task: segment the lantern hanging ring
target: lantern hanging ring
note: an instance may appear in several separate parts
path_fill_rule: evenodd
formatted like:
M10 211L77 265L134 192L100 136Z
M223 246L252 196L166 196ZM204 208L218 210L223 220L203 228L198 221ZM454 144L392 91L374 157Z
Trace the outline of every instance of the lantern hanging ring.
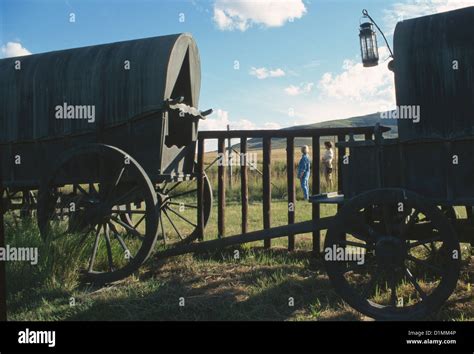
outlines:
M390 53L390 57L394 58L392 50L383 32L379 27L377 24L369 14L367 10L365 9L364 8L362 12L363 16L363 17L368 18L376 27L381 34L388 48Z

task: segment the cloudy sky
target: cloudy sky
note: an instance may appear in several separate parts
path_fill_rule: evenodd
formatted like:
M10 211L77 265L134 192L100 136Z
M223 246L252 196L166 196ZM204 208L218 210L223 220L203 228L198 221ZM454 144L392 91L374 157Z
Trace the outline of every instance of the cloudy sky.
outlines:
M398 20L474 5L474 0L216 0L210 1L188 0L0 0L0 58L173 33L188 32L193 34L200 50L202 69L201 109L213 108L215 111L200 128L207 129L224 129L228 123L235 129L278 128L383 111L394 107L393 75L387 68L388 51L380 36L381 66L367 69L362 67L358 39L358 29L362 9L366 8L385 32L391 45L394 28Z

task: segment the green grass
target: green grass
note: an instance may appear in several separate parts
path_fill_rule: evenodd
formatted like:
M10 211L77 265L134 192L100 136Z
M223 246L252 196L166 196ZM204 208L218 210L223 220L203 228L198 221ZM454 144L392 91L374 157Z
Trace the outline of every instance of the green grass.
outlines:
M40 263L36 266L31 266L27 263L7 262L9 320L57 321L66 320L368 320L344 303L335 292L327 277L321 260L310 257L308 251L311 247L311 235L297 237L297 251L289 254L285 249L287 242L286 238L273 240L271 251L262 249L262 242L247 244L212 253L196 255L186 255L163 260L153 257L134 275L115 285L99 288L82 285L78 282L77 269L85 257L70 238L58 244L43 244L35 225L25 221L17 229L7 229L7 244L31 247L36 244L40 249ZM474 320L474 289L467 284L474 284L471 263L464 271L455 293L439 313L429 319L442 320ZM228 234L239 233L240 205L231 203L226 210L228 220L234 220L226 225ZM286 223L286 203L275 201L272 205L274 225ZM251 203L249 225L252 230L261 228L260 203ZM298 220L310 219L310 209L304 201L297 201ZM216 230L214 217L207 230L209 238ZM336 212L333 208L322 208L324 216ZM239 251L240 259L234 259L235 250ZM180 298L184 298L185 306L179 306ZM294 306L289 306L289 298L294 298Z

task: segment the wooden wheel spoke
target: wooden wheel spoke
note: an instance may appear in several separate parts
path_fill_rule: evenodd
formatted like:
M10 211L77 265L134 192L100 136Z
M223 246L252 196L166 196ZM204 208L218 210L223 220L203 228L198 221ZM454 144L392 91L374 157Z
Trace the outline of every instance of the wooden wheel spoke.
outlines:
M409 280L413 285L417 291L420 295L423 301L424 300L427 298L427 295L420 286L408 268L405 268L405 273Z
M185 240L184 239L174 223L168 214L165 207L162 210L165 215L175 231L181 240Z
M168 191L164 192L164 193L169 195L172 191L180 185L181 185L182 182L177 182L176 184L171 187Z
M126 193L119 197L115 199L110 201L109 204L113 206L125 204L127 199L128 198L132 196L133 194L139 190L139 186L137 185L135 185L135 186L128 190Z
M169 182L167 181L160 183L156 185L155 186L155 191L158 192L165 194L166 194L166 189L168 185ZM161 186L162 185L164 186Z
M418 246L427 244L428 243L436 242L437 241L441 241L441 237L440 236L436 236L425 240L420 240L410 243L409 243L408 247L411 249Z
M373 242L376 238L376 233L374 229L369 225L365 223L362 219L358 218L350 218L352 219L348 222L352 225L349 231L352 236L359 239L369 243L369 242Z
M93 267L97 253L98 248L100 239L100 232L102 225L98 225L94 244L93 249L88 269L89 272L92 272L93 268Z
M107 254L108 259L109 271L114 271L113 257L111 243L110 239L110 235L109 228L107 224L105 224L104 227L104 231L106 244Z
M83 195L88 196L89 196L89 194L83 187L78 184L76 186L77 188Z
M442 275L445 273L443 269L432 264L424 260L422 260L408 254L406 258L414 262L415 263L422 265L436 272L441 275Z
M89 235L91 231L95 229L95 225L91 226L87 229L88 230L82 233L82 237L80 239L79 244L82 245L85 241L86 239Z
M93 183L89 183L89 193L90 195L94 194L96 197L99 196L99 193L96 188L94 184Z
M167 207L169 208L165 208L170 211L189 224L195 227L197 227L197 224L195 224L183 216L181 215L173 209L171 207Z
M179 194L173 195L172 198L175 198L190 194L196 192L197 192L197 188L195 189L183 192Z
M144 238L136 229L121 220L115 216L111 216L111 220L112 220L127 230L128 232L129 233L143 240Z
M162 232L163 240L164 244L166 245L167 241L166 243L166 237L164 227L162 215L161 211L159 214L159 219L160 227Z
M144 219L145 219L146 215L145 213L134 226L133 224L133 228L136 229L137 229L137 228Z
M406 217L403 219L400 231L400 236L401 238L405 238L406 234L410 231L413 226L418 220L417 215L418 215L418 211L416 209L412 209L414 210L408 215L409 219L408 221L405 225L404 221Z
M122 237L121 236L113 223L109 222L108 224L114 235L114 236L117 240L121 246L125 253L127 253L128 251L129 260L132 260L133 258L131 252L126 245Z
M113 207L112 209L113 213L118 215L121 214L127 214L131 215L135 214L140 215L146 215L146 211L144 210L134 210L118 209L117 207Z
M107 191L104 201L106 204L112 198L113 194L113 192L119 184L125 170L125 168L126 167L122 166L121 167L112 180L112 182L110 185L109 189Z

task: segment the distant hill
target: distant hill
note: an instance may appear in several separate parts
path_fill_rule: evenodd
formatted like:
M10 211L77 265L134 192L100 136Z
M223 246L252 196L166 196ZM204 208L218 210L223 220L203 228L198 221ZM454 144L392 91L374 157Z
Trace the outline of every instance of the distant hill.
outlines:
M369 115L353 117L345 119L333 120L312 124L295 126L282 129L283 130L305 129L318 128L327 128L350 127L373 126L378 123L391 129L388 133L384 133L384 137L388 137L392 138L398 136L398 129L396 120L392 119L380 119L380 113L374 113ZM272 148L277 149L286 147L286 139L282 138L274 138L272 141ZM248 149L257 149L262 147L262 140L258 138L248 140ZM298 138L294 141L296 146L307 145L311 145L311 138ZM236 144L235 147L239 147L239 144ZM332 140L328 136L328 140Z

